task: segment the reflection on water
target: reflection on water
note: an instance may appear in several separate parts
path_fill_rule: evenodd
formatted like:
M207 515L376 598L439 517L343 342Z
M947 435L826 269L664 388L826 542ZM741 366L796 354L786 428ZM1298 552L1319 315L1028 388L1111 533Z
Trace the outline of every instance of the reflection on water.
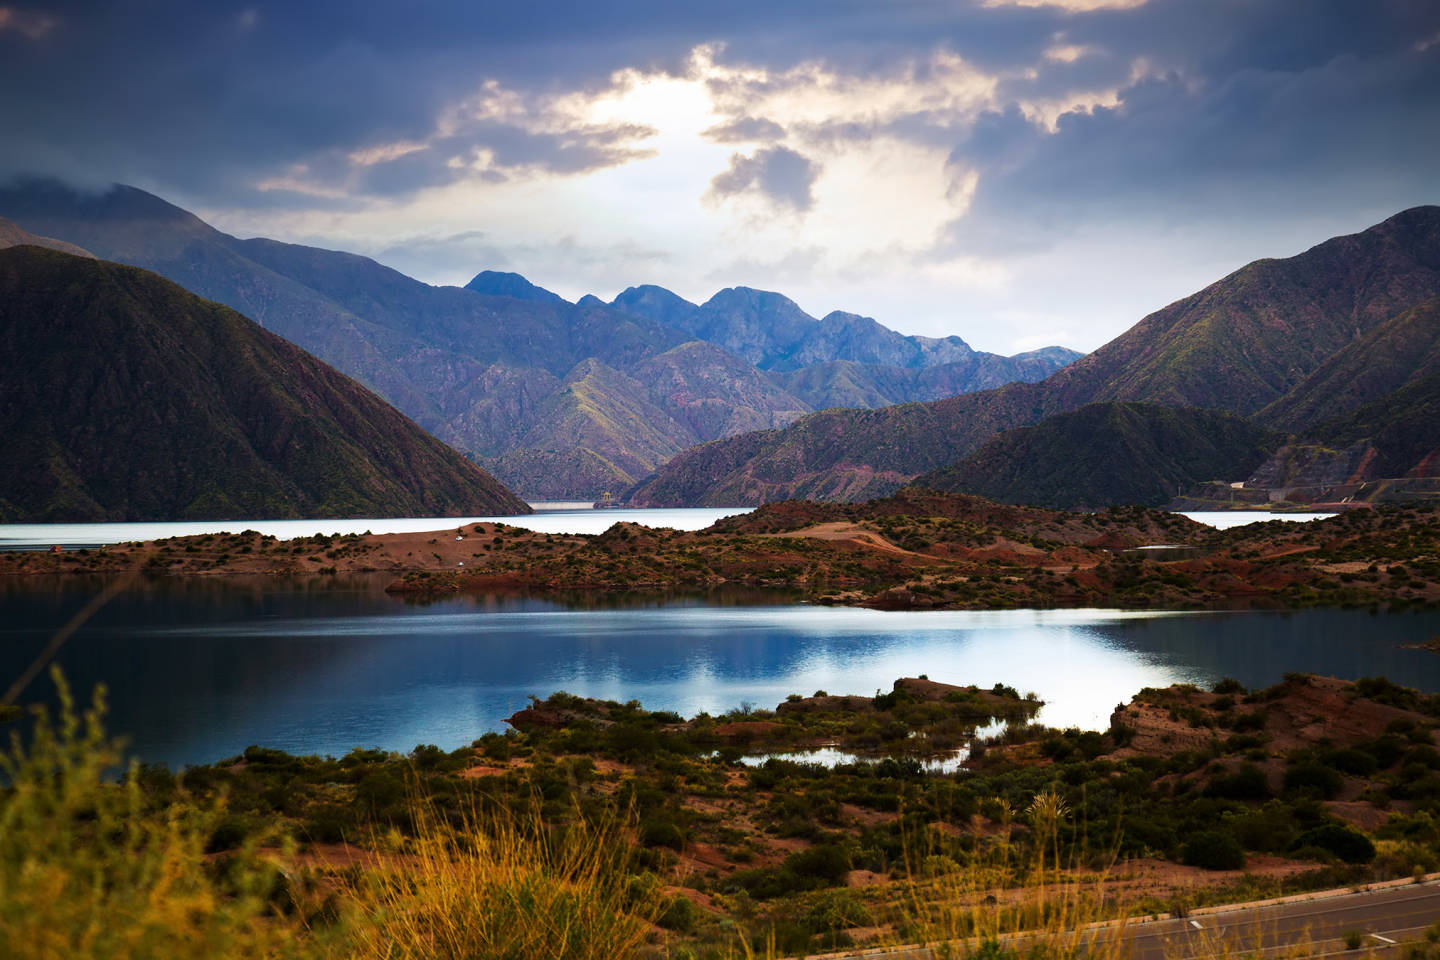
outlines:
M924 751L923 745L917 745L909 753L903 751L868 754L849 752L830 745L806 750L783 751L739 756L738 761L743 765L755 767L763 766L772 759L830 767L853 764L875 764L893 758L915 763L928 774L951 774L960 771L969 758L972 744L977 741L993 739L1001 735L1009 725L1003 720L995 720L978 727L971 734L970 742L958 749L935 752Z
M455 748L492 729L533 696L560 691L619 700L638 699L653 709L721 713L745 701L764 706L817 689L869 695L904 675L988 687L1000 681L1045 699L1040 722L1104 729L1112 709L1142 687L1234 677L1251 687L1276 682L1285 671L1305 670L1347 677L1381 674L1430 691L1440 690L1440 655L1399 647L1440 634L1440 612L1372 615L1363 611L1180 614L1092 611L893 612L771 603L754 593L643 599L587 607L521 595L452 597L421 607L381 593L382 578L335 578L173 579L138 586L117 597L66 645L59 660L79 690L102 681L110 688L113 729L129 736L141 758L173 764L215 761L255 743L296 751L340 754L358 745L407 750L420 742ZM18 675L55 630L99 590L100 579L75 577L0 581L0 680ZM37 681L31 697L48 693L48 681Z

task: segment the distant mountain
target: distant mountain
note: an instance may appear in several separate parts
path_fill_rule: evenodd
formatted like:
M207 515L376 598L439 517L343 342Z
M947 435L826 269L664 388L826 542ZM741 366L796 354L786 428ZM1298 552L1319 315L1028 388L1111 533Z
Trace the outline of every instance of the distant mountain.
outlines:
M914 485L933 490L974 494L1000 502L1061 509L1096 508L1117 505L1163 506L1192 483L1245 477L1267 458L1279 438L1235 415L1219 411L1168 407L1156 404L1111 401L1087 405L1074 412L1055 415L1032 427L1023 427L1001 433L955 464L919 477Z
M733 438L685 452L632 492L632 503L653 505L753 503L806 495L842 499L887 492L909 479L962 459L996 434L1103 400L1129 400L1224 410L1243 416L1255 414L1303 386L1330 358L1398 314L1440 296L1440 207L1412 208L1361 233L1333 239L1290 259L1257 261L1193 295L1148 316L1117 339L1038 383L1012 383L997 389L873 412L827 411L807 416L784 430ZM1303 417L1275 414L1296 430L1334 415L1318 392ZM1297 405L1279 404L1275 411L1299 410Z
M429 286L360 256L262 239L236 239L145 191L119 186L100 192L77 191L53 181L31 180L0 188L0 213L34 234L60 237L101 257L150 269L203 296L228 305L361 381L432 433L495 470L529 497L585 497L629 486L689 446L752 429L781 427L816 407L719 343L688 346L697 339L683 324L653 319L650 306L632 313L588 296L573 304L516 274L485 271L464 288ZM959 370L930 374L922 390L964 389L1010 375L1035 377L1070 356L1065 352L995 366L993 371ZM898 340L916 355L957 355L964 343L905 338L867 320L858 326ZM913 394L889 387L868 390L866 403L883 403ZM840 397L814 382L805 388L823 406ZM808 327L817 323L801 313L795 322ZM841 384L840 398L859 395Z
M560 296L550 291L535 285L518 273L486 270L478 274L464 287L481 294L496 296L506 296L518 299L552 303L569 303Z
M0 218L0 249L23 245L31 245L56 250L77 256L93 258L92 254L82 248L66 242L32 234L7 219Z
M120 185L101 193L78 192L52 181L29 181L0 190L0 209L33 232L62 235L103 257L152 269L195 292L236 309L365 383L438 437L484 462L504 464L513 452L530 464L543 460L580 470L552 478L568 498L624 487L686 447L714 437L694 432L663 409L657 416L648 383L640 388L651 405L638 417L633 395L618 407L593 404L573 385L599 364L633 379L637 364L681 345L688 338L671 328L612 309L592 297L573 305L512 275L482 274L473 283L501 294L423 284L364 257L262 239L241 240L215 230L192 215L145 192ZM808 406L773 387L760 371L741 363L717 397L698 384L686 394L695 401L749 396L771 405L734 412L743 427L781 425L808 411ZM605 439L599 449L576 447L580 437ZM597 456L568 456L579 448Z
M1082 354L1060 347L1049 347L1007 357L974 351L966 359L915 368L860 363L848 360L836 360L791 371L770 371L771 381L817 410L838 407L873 408L893 404L932 400L994 388L1013 382L1036 382L1078 359Z
M0 517L8 521L165 520L177 519L499 514L528 513L529 508L488 474L428 434L361 385L225 306L207 301L148 271L29 246L0 250L0 430L7 452L0 460Z
M649 285L628 288L612 301L611 306L658 322L693 337L720 345L770 373L773 383L817 409L842 406L871 408L896 403L934 399L1020 380L1039 380L1082 355L1058 346L1010 357L975 351L959 337L935 338L901 335L870 318L835 310L818 321L781 294L740 287L723 289L702 305L694 304L663 288Z

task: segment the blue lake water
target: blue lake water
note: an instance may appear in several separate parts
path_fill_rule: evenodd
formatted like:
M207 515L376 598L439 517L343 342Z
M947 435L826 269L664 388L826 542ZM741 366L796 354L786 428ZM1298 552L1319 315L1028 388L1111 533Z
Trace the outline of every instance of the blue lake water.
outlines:
M753 594L576 602L509 596L461 596L421 605L383 594L384 577L285 579L232 577L139 583L113 599L63 647L58 660L77 689L109 685L112 731L128 736L140 758L176 765L219 760L255 743L300 752L340 754L360 745L405 751L422 742L453 749L492 729L535 696L559 690L621 700L637 698L653 709L719 713L746 702L770 708L790 693L872 693L907 675L988 686L1001 681L1046 699L1042 722L1104 729L1111 710L1142 687L1234 677L1250 686L1269 685L1293 669L1347 677L1383 674L1407 685L1440 692L1440 654L1403 648L1440 634L1440 612L1307 611L1180 614L1101 611L890 612L810 606ZM58 628L103 587L101 578L81 576L0 580L0 687L19 675ZM48 697L48 677L27 690L26 701Z
M319 534L408 533L447 530L482 521L501 521L542 533L563 534L599 534L620 521L684 530L699 530L726 516L748 512L750 508L698 508L594 509L573 502L553 504L538 503L536 513L525 515L278 520L158 521L69 523L0 524L0 550L41 549L52 545L89 546L214 533L239 533L250 529L282 540Z
M501 521L542 533L563 534L598 534L620 521L684 530L699 530L724 517L749 512L749 507L695 508L594 509L577 502L535 503L535 514L512 516L432 517L206 521L0 524L0 550L44 549L52 545L90 546L213 533L238 533L251 529L283 540L316 534L407 533L452 529L480 521ZM1279 519L1298 522L1327 517L1334 514L1275 514L1259 511L1186 513L1192 519L1222 529L1258 521Z

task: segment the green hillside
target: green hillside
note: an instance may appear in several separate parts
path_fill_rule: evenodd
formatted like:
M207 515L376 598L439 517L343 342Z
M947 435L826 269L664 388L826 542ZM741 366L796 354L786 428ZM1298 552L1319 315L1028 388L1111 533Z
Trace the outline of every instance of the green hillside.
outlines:
M1075 412L1056 415L1033 427L1019 428L1000 434L957 463L917 478L915 486L949 492L976 494L1000 502L1065 509L1129 505L1162 506L1195 481L1244 479L1263 460L1278 438L1243 419L1224 412L1126 402L1107 402L1088 405Z
M889 409L878 419L873 411L824 411L802 419L784 430L734 438L683 452L632 494L634 503L653 505L756 503L812 494L849 499L849 491L880 492L968 455L997 434L1103 400L1139 401L1222 410L1248 417L1300 387L1334 355L1396 315L1440 296L1440 206L1407 210L1359 234L1332 239L1288 260L1259 260L1197 293L1150 315L1115 340L1038 383L1011 383L997 389ZM1303 429L1337 414L1321 401L1293 428Z
M1440 477L1440 370L1435 370L1412 380L1400 389L1352 412L1328 421L1309 431L1306 438L1331 448L1341 448L1366 440L1375 451L1373 461L1367 465L1369 476L1385 478L1412 476Z
M188 212L142 190L118 185L99 191L77 191L53 180L31 179L0 185L0 213L31 234L60 237L107 259L153 270L199 295L230 306L365 384L436 436L481 462L493 463L510 485L530 496L535 464L547 460L559 474L546 475L546 487L577 498L632 484L686 447L748 430L781 426L808 412L857 396L843 374L832 390L823 376L806 382L807 401L728 347L748 337L785 368L855 356L879 367L883 387L864 396L866 406L985 388L1016 378L1039 379L1076 356L1058 347L1010 358L975 353L957 338L905 337L867 318L838 313L816 321L780 294L726 290L703 309L659 288L633 288L609 306L591 295L572 303L514 273L482 271L464 288L424 284L366 257L261 238L243 239L223 233ZM642 386L617 402L649 411L642 421L608 415L603 404L574 404L564 393L593 361ZM619 485L610 468L624 462Z
M205 300L148 271L27 246L0 250L0 431L6 439L6 455L0 462L0 517L10 521L52 521L498 514L525 513L529 508L491 477L354 381L228 308Z
M1440 300L1430 300L1385 321L1330 357L1322 366L1283 397L1256 413L1255 420L1278 430L1299 433L1326 421L1344 416L1440 370Z

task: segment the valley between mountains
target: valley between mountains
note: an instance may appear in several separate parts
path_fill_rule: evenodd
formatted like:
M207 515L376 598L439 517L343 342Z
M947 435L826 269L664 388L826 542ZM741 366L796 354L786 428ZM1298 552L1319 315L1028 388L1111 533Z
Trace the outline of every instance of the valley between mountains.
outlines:
M781 427L816 409L840 406L867 407L938 398L1018 380L1040 380L1080 355L1054 346L1008 358L973 350L958 337L936 339L901 335L872 319L836 311L816 321L783 295L739 287L723 290L700 306L656 286L631 287L607 304L590 295L572 304L514 274L482 270L464 288L429 286L361 256L263 239L230 237L160 198L125 185L87 194L46 179L0 187L0 216L13 222L7 229L62 241L95 256L152 270L202 297L227 305L367 386L436 437L473 458L521 496L531 499L593 499L608 491L618 495L689 446L754 430Z
M855 502L913 485L1059 509L1091 509L1120 504L1216 509L1425 500L1440 493L1440 207L1418 207L1285 260L1260 260L1143 319L1123 335L1084 358L1058 347L1007 357L973 351L962 339L904 336L868 318L837 311L817 320L781 294L735 286L698 305L655 285L629 287L607 304L590 295L573 304L513 273L482 270L465 288L428 286L357 255L224 234L156 196L125 186L87 194L41 179L0 188L1 240L139 265L249 316L370 389L528 500L613 498L637 506L728 506L796 499ZM163 519L199 515L193 502L169 507L104 508L87 516ZM57 454L27 453L32 464L62 456L111 460L98 446L67 451L69 426L53 424ZM0 507L12 518L47 516L15 493L0 490Z

